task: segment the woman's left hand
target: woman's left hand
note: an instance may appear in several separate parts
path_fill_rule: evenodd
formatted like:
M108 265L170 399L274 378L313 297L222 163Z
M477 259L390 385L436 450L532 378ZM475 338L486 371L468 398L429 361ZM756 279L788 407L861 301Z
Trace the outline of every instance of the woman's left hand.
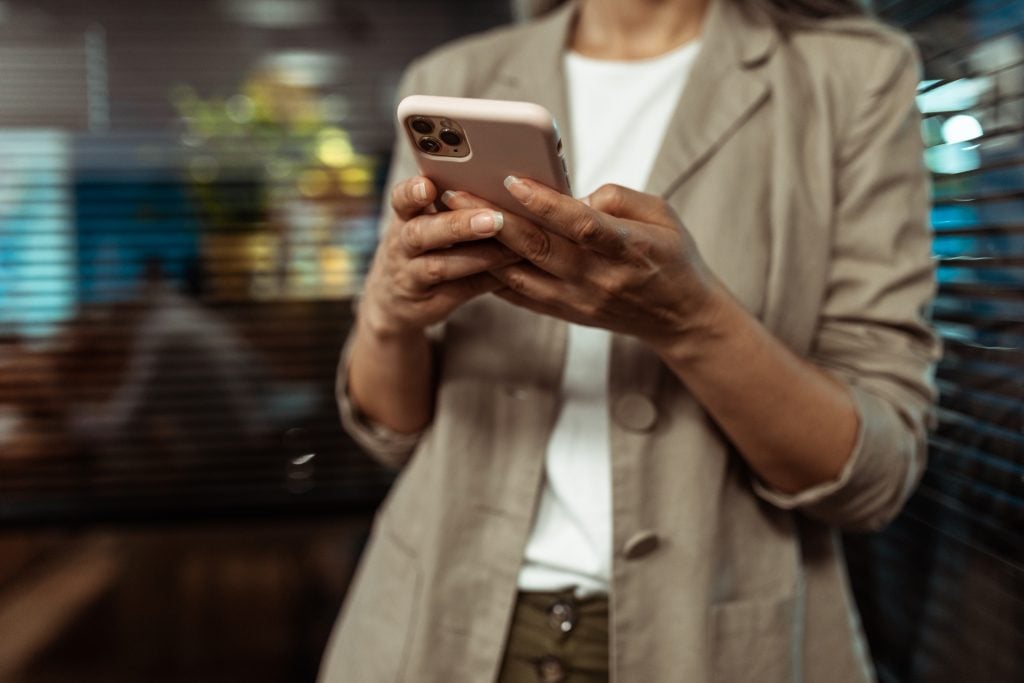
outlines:
M505 211L504 227L497 237L506 247L526 260L490 272L507 286L494 293L515 305L572 322L636 336L659 350L668 350L714 315L715 294L721 286L700 257L694 241L670 206L662 198L614 185L605 185L583 200L571 198L534 181L510 177L505 182L510 193L535 218L531 221ZM449 208L497 207L464 192L448 192L441 198Z

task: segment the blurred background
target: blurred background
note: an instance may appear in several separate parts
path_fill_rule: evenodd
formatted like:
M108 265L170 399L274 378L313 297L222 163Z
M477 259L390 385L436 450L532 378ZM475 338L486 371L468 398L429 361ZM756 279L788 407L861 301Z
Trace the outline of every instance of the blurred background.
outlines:
M507 1L293 0L0 0L0 682L310 681L389 474L373 465L340 430L333 398L334 368L351 319L351 303L375 243L375 225L391 144L395 85L406 62L439 43L511 20ZM881 0L875 8L915 37L926 61L919 99L935 197L933 220L942 289L933 314L947 346L939 372L941 407L924 482L903 516L885 533L846 539L852 579L882 681L1022 681L1024 668L1024 2L1000 0Z

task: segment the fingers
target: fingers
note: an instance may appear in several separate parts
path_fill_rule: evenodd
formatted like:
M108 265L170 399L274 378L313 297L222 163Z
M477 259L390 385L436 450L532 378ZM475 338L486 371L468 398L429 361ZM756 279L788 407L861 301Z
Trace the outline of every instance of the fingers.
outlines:
M567 291L572 289L557 278L527 263L523 262L509 265L491 271L492 276L502 282L507 289L540 305L556 306L561 302L565 302Z
M505 286L494 291L495 295L512 304L542 315L552 316L566 321L592 325L593 320L588 320L571 302L577 298L548 275L526 264L517 264L493 272L493 276Z
M416 256L427 252L452 246L458 243L479 240L494 236L503 229L505 218L501 212L492 210L460 210L417 216L407 221L401 228L400 240L407 255Z
M436 188L430 180L421 176L417 176L398 183L392 188L391 197L391 205L397 216L403 221L407 221L418 215L435 201L437 194Z
M549 230L600 253L613 257L621 255L625 248L625 231L606 221L602 213L573 198L562 194L535 181L509 176L505 179L506 189L518 201Z
M488 273L480 273L441 285L433 293L433 298L445 307L453 309L466 302L480 295L500 290L505 285Z
M505 287L493 291L496 296L514 305L531 311L538 314L564 319L569 317L561 310L553 307L536 301Z
M621 218L659 225L665 225L666 219L674 217L668 204L660 197L613 184L605 184L582 200L595 210Z
M418 289L426 289L509 265L518 261L520 257L496 244L492 243L460 245L451 249L437 251L425 254L410 260L407 271Z
M511 250L545 271L566 280L580 280L586 271L586 259L590 254L566 238L539 227L531 221L511 213L505 215L504 226L496 238ZM442 202L450 208L463 210L473 208L494 207L489 202L464 192L446 191L442 197Z

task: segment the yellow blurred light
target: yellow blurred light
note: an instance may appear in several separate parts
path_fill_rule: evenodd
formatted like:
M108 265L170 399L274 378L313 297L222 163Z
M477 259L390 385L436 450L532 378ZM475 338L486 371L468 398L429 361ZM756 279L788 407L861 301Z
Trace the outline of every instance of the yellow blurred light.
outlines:
M353 151L349 142L340 138L333 138L323 141L318 145L317 152L317 156L324 164L334 167L341 167L350 163L353 156Z
M249 259L258 266L268 263L274 254L276 245L274 236L267 234L259 234L254 236L246 245Z
M372 193L373 189L373 173L370 168L358 166L351 166L341 169L338 173L338 180L343 192L349 196L360 197L366 196Z
M323 293L328 296L342 296L349 293L354 289L353 274L355 270L351 256L347 250L338 246L326 246L319 253L321 272L321 282L327 290Z
M334 167L342 167L351 163L355 155L347 135L339 129L333 128L327 128L318 135L316 150L317 156L324 164Z
M368 182L372 180L372 173L370 169L364 167L350 166L339 171L339 180L343 183L353 183Z
M331 180L327 172L319 169L311 169L302 172L298 179L298 187L301 194L307 197L320 197L327 193L330 188Z

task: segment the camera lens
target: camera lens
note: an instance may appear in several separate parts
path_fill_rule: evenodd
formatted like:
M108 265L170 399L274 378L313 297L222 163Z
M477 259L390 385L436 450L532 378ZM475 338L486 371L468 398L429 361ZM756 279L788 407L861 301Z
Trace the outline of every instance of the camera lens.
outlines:
M458 145L462 142L462 138L456 131L449 129L443 129L439 135L440 139L446 144L453 147Z
M441 149L441 145L439 141L431 137L425 137L420 139L418 144L421 150L428 153L436 153Z
M417 132L421 134L427 134L433 131L434 126L433 122L428 119L417 117L411 123L411 127Z

